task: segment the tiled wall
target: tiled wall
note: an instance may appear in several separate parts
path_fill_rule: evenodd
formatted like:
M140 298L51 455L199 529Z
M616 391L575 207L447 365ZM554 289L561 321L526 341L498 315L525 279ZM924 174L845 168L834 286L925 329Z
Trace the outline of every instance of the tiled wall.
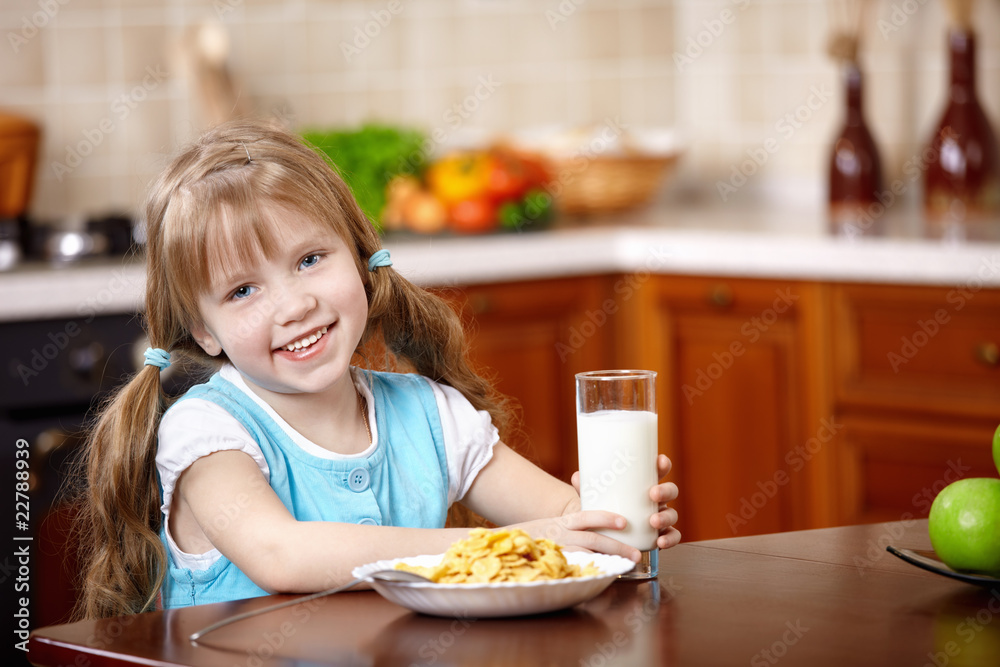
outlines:
M231 37L231 65L245 102L286 116L296 127L350 125L372 118L418 125L448 142L478 130L498 131L553 124L572 126L610 122L677 127L689 146L675 188L696 189L718 199L716 184L770 138L779 146L731 200L768 193L814 200L822 196L827 150L841 116L840 73L825 51L835 9L845 0L377 0L1 0L0 11L0 108L39 120L45 132L33 213L46 218L134 207L164 158L205 123L176 55L186 26L219 19ZM867 76L867 112L891 180L918 151L940 110L946 73L944 54L945 13L941 0L873 0L862 57ZM980 30L979 77L981 97L995 125L1000 129L1000 1L980 0L975 12Z

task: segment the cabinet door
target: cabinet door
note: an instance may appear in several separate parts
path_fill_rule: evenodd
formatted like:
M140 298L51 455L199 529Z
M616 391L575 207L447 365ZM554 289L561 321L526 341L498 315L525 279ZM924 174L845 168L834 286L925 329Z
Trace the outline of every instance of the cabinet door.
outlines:
M811 387L820 386L811 375L823 372L825 357L806 333L817 313L818 287L806 283L659 276L643 287L632 309L631 329L640 343L622 362L651 364L659 373L661 448L672 457L679 491L679 527L686 541L773 532L810 526L823 520L812 517L810 493L822 488L820 459L828 455L820 446L809 452L810 439L828 439L837 426L822 415L822 404Z
M835 354L835 385L838 404L851 408L880 409L946 417L985 418L992 421L1000 417L1000 289L977 289L972 285L949 288L867 285L847 285L834 287L832 301L836 335L832 340Z
M515 399L520 408L518 429L503 435L505 442L555 476L567 481L577 468L574 376L576 372L608 368L612 358L610 314L602 307L606 299L608 278L590 277L471 286L456 290L442 290L441 294L461 307L468 325L472 361L489 376L494 376L499 391Z
M871 285L840 285L832 288L834 389L838 413L846 426L837 448L836 473L837 523L857 523L926 516L934 496L947 484L961 477L996 477L992 456L992 437L1000 416L1000 291L968 285L951 288Z
M836 469L839 497L837 523L850 524L896 521L927 517L934 498L947 485L961 478L974 477L997 477L991 449L992 427L977 420L951 420L938 422L917 416L905 417L878 414L877 416L849 415L842 419L845 426L842 437L838 439Z

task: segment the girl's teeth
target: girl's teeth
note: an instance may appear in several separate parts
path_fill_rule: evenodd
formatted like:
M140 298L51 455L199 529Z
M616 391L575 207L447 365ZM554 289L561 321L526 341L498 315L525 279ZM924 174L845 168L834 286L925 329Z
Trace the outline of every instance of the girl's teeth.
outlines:
M288 351L293 351L305 348L317 342L327 331L329 327L324 327L318 332L288 345L284 348Z

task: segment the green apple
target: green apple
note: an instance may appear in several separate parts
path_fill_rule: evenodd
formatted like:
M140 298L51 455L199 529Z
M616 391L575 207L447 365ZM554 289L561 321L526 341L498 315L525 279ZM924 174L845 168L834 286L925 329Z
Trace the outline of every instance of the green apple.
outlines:
M933 501L929 516L929 534L934 550L942 561L956 571L1000 573L1000 478L968 478L956 481L944 488Z
M994 463L999 473L1000 471L1000 427L999 425L994 434L992 452Z

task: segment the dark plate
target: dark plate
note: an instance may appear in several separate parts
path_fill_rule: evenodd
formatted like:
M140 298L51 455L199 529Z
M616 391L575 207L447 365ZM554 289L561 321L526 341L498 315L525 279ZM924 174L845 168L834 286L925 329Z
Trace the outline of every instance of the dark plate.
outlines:
M905 561L922 569L967 583L983 586L995 587L1000 588L1000 577L977 573L970 573L955 571L943 563L937 556L933 550L917 550L896 548L890 545L886 547L887 551Z

